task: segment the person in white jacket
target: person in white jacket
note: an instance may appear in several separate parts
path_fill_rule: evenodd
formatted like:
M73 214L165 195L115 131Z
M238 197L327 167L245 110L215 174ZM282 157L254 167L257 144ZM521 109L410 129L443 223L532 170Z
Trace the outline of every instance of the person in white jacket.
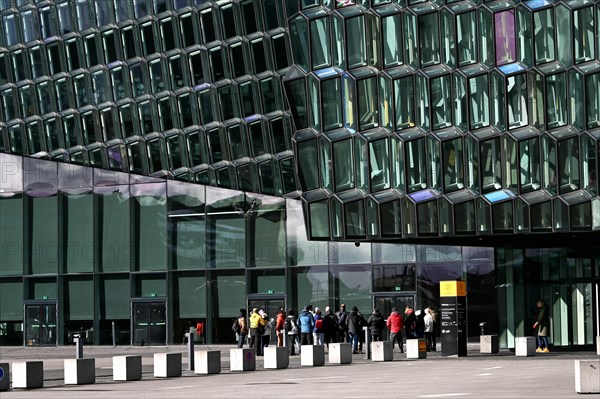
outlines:
M425 309L425 315L424 319L425 329L424 331L427 344L427 351L435 351L435 346L434 325L435 321L430 307Z

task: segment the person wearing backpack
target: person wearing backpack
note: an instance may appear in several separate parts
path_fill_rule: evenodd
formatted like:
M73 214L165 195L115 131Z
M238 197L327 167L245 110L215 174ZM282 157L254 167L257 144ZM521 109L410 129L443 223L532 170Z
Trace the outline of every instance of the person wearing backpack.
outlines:
M248 333L248 326L246 320L246 309L241 308L239 313L232 326L232 330L238 337L238 348L243 348L244 343L246 340Z
M417 318L415 312L411 306L406 306L405 310L404 327L406 339L413 339L417 338Z
M259 356L260 351L261 335L264 330L264 328L266 321L259 312L257 308L254 308L250 316L250 348L256 349L257 356Z
M324 331L323 324L324 320L320 308L316 307L315 309L314 320L313 339L314 345L324 345Z
M339 312L336 314L338 323L338 330L339 338L338 340L340 343L349 342L348 330L347 323L346 324L348 314L345 304L341 304Z

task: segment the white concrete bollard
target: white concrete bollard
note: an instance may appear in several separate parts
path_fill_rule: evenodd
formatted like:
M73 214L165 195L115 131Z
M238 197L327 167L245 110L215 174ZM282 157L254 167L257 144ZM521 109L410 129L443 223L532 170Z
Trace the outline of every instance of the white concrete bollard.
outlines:
M127 355L123 356L113 356L113 381L130 381L141 380L142 376L142 359L141 355Z
M196 351L194 355L195 370L195 374L217 374L221 372L221 352L217 350L213 350L211 351Z
M329 364L347 364L352 363L352 344L348 343L330 343L329 346L328 360Z
M515 356L534 356L536 349L536 337L515 337Z
M301 366L322 366L325 364L324 347L323 345L301 345Z
M79 358L75 359L64 359L64 380L66 385L74 385L91 384L95 383L95 358Z
M371 343L371 357L373 362L389 361L393 360L393 342L389 341L378 341Z
M256 357L254 349L239 348L230 349L230 371L254 371L256 368Z
M407 359L418 359L427 357L427 348L426 339L407 339L405 347Z
M597 355L600 356L600 336L596 336L596 345Z
M283 347L270 346L264 348L264 369L281 369L288 368L289 364L289 348Z
M600 394L600 360L575 360L575 389L577 393L593 393Z
M175 377L180 377L182 374L182 353L155 353L154 356L154 377L168 378Z
M480 353L485 354L493 354L499 352L499 339L498 335L480 335Z
M0 363L0 391L5 391L10 389L10 375L9 371L10 371L9 363Z
M39 388L43 387L43 361L21 361L19 362L13 362L12 367L12 376L13 388L24 388L26 389Z

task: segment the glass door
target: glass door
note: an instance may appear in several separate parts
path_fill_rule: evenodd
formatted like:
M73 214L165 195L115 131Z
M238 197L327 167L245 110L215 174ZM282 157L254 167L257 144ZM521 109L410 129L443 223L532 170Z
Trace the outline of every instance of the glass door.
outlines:
M275 330L275 322L277 318L277 313L280 308L286 309L285 306L285 297L270 297L252 296L248 298L248 315L253 308L262 309L268 314L269 320L274 318L273 327L271 331L270 343L277 342Z
M36 303L25 303L25 346L39 346L56 345L57 325L57 302L38 302Z
M166 329L166 301L162 300L134 300L131 307L132 311L132 345L166 345L167 341Z
M415 294L398 294L394 295L390 294L373 295L373 308L378 308L383 318L387 320L387 317L392 313L392 308L396 308L399 314L403 316L405 307L410 306L414 308L415 304ZM384 339L388 338L389 331L386 329L384 333Z

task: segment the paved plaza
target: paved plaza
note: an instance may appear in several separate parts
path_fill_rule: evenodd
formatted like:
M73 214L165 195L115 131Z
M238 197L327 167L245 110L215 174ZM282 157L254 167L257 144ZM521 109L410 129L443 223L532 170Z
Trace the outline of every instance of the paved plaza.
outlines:
M290 357L290 368L279 370L264 370L262 358L258 357L256 371L246 372L229 372L229 350L233 346L196 346L196 350L222 350L222 372L216 375L197 375L187 370L187 346L151 347L85 347L83 356L96 358L96 384L64 386L63 359L75 357L75 347L30 348L18 347L0 347L0 363L22 360L44 360L44 388L32 390L16 389L0 393L0 399L21 398L87 398L238 398L401 398L550 398L600 397L600 395L580 395L575 392L574 359L599 359L595 352L576 352L554 351L548 354L537 354L532 357L516 357L512 351L503 350L493 355L480 355L477 345L470 344L467 358L443 357L440 352L429 352L427 359L409 360L396 349L393 362L374 363L360 355L353 355L352 365L327 365L320 367L301 367L299 356ZM143 373L141 381L127 382L113 382L112 377L112 355L142 355ZM178 352L183 354L183 375L177 378L159 379L153 376L153 353Z

